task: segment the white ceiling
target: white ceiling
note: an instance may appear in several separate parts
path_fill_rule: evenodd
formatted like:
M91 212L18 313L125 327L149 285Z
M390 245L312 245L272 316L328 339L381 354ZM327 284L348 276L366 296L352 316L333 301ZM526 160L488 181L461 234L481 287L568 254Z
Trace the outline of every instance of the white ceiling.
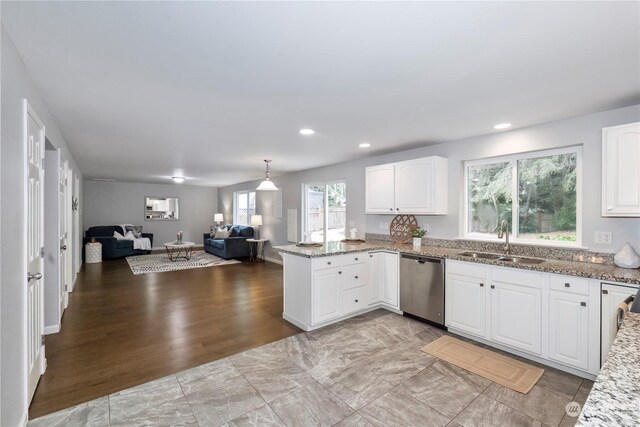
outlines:
M489 133L495 123L509 121L518 127L640 102L640 2L497 2L489 3L429 2L418 3L250 2L2 2L2 21L21 54L34 81L54 117L74 157L86 178L111 178L125 181L166 182L171 175L185 175L191 184L219 186L263 177L265 158L273 159L273 175L331 164L377 153ZM308 138L298 134L300 127L311 127L319 133ZM356 146L365 139L374 145L366 151Z

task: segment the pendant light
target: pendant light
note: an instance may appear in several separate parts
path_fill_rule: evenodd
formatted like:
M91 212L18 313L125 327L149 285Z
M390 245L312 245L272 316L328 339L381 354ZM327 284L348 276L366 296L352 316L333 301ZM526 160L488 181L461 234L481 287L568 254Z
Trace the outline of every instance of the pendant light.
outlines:
M266 169L265 180L260 183L260 185L255 189L258 191L277 191L278 189L275 185L270 179L269 174L270 176L270 164L271 160L263 160L266 164Z

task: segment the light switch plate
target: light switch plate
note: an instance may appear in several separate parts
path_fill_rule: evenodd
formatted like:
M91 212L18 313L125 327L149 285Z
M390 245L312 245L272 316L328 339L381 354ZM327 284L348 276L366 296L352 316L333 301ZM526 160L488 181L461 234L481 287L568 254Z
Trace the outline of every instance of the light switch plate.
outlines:
M611 232L603 231L596 231L595 233L594 242L598 244L605 244L609 245L612 244L612 234Z

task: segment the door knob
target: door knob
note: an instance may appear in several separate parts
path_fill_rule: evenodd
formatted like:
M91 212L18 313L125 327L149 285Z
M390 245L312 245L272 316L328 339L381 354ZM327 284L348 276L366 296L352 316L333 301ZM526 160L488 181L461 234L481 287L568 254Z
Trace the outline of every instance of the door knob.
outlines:
M39 280L42 278L42 274L40 273L32 274L34 273L28 273L27 276L28 282L32 280L32 279Z
M67 249L67 245L62 245L60 248L61 250L66 251Z

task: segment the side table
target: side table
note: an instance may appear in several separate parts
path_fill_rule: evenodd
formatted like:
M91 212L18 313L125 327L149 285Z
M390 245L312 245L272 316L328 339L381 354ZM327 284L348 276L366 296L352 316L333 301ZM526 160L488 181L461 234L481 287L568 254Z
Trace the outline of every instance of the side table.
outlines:
M246 241L248 242L250 250L250 256L249 258L250 262L265 262L264 253L264 244L270 239L247 239Z
M98 242L88 242L85 246L85 263L102 263L102 244Z

